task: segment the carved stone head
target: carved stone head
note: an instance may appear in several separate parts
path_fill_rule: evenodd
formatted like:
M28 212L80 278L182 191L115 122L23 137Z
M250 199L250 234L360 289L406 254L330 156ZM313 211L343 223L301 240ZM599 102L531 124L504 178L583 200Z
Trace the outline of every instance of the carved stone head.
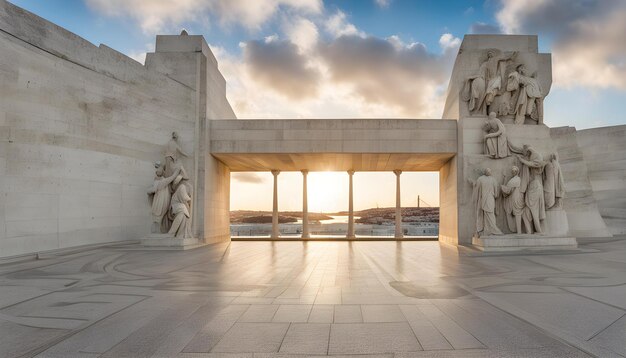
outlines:
M491 176L492 173L490 168L485 168L484 171L484 175L487 176Z
M162 177L164 175L164 171L162 166L158 166L155 172L155 173L157 177Z
M178 134L175 130L173 133L172 131L172 139L177 140L178 138Z
M489 114L489 119L495 119L497 114L495 113L497 112L491 111Z
M511 169L511 172L513 176L517 176L519 173L519 168L517 166L513 166Z

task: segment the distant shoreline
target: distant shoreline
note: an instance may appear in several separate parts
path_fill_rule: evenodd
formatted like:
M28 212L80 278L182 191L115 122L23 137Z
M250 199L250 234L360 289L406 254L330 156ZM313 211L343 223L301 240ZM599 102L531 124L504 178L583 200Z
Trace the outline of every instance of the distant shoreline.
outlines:
M354 215L359 218L354 222L365 224L383 224L395 221L395 207L390 207L386 208L373 208L355 211ZM402 207L402 221L406 223L417 222L439 222L439 207ZM230 212L230 220L232 224L249 224L272 223L272 211L235 210ZM348 216L348 211L342 211L330 213L317 213L309 212L308 217L309 221L319 221L332 220L334 216ZM302 218L302 211L279 211L279 223L295 223Z

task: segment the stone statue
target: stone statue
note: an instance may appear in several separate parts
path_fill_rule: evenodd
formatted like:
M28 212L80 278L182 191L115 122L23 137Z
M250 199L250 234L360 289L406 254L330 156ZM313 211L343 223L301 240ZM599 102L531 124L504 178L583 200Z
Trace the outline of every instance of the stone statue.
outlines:
M520 190L525 196L525 207L522 219L527 233L531 234L534 232L543 233L541 223L546 217L544 193L542 179L542 175L545 164L541 155L529 145L523 145L523 156L517 156L523 166L521 175Z
M173 183L175 190L171 200L171 213L173 217L173 221L170 229L169 234L178 238L189 238L193 237L191 230L191 202L192 198L188 186L187 180L183 178L183 174L178 173Z
M546 209L554 209L561 208L562 202L565 192L564 180L561 171L560 165L558 159L558 155L555 153L550 156L550 160L545 165L543 174L544 178L543 186L545 203Z
M510 156L509 146L505 127L500 120L496 117L496 113L492 111L489 116L484 125L483 128L487 133L484 137L484 153L495 159L504 158Z
M512 93L511 100L512 110L511 114L515 115L514 124L524 124L525 118L528 117L539 123L542 123L542 104L543 98L541 86L535 76L529 76L525 65L519 64L516 69L508 75L506 90Z
M465 83L462 92L462 99L468 103L468 109L471 114L480 114L485 115L491 111L490 107L496 97L501 94L506 77L505 76L506 67L504 63L517 55L517 52L504 56L494 49L487 50L487 59L481 63L477 74L469 77Z
M163 177L164 169L159 163L158 165L153 185L148 191L151 202L151 207L153 222L151 232L154 233L164 233L168 232L170 224L167 213L170 207L170 202L171 196L170 185L180 173L180 170L176 170L170 177Z
M178 143L178 136L177 132L173 132L171 138L166 146L165 153L165 171L164 175L168 177L181 165L178 160L180 156L188 157L188 154L183 151Z
M475 181L468 179L474 187L474 197L476 217L476 232L477 236L488 235L500 235L502 234L501 230L497 227L496 220L496 199L498 196L499 190L499 186L496 180L491 175L491 168L486 168L483 175L482 175Z
M518 234L522 234L522 216L525 208L524 195L520 190L521 180L519 176L519 168L516 166L512 166L511 171L513 177L508 180L507 184L501 186L501 190L504 197L504 210L506 214L508 227L510 231Z

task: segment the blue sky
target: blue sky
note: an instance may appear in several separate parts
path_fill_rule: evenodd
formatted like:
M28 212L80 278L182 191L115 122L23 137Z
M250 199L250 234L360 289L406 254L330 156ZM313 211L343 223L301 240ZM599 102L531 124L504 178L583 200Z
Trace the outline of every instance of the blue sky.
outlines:
M528 23L517 28L524 33L537 33L540 37L541 51L553 52L554 44L564 37L563 33L570 30L568 22L586 21L599 26L605 23L606 13L625 12L623 5L603 10L602 2L590 0L532 0L526 8L536 7L535 16L548 17L551 10L563 14L559 24L549 24L550 20L532 22L533 13L517 9L525 6L510 5L513 1L501 2L497 0L478 1L346 0L304 0L300 2L318 3L319 12L291 6L290 1L270 0L277 8L252 26L244 20L223 20L228 9L202 8L203 3L220 2L224 0L195 0L185 1L199 9L195 15L167 20L167 13L185 12L173 1L147 0L12 0L16 4L70 30L96 44L102 43L139 59L144 52L152 50L156 33L176 33L183 27L191 33L204 35L208 43L219 50L218 58L225 55L236 61L244 56L241 44L251 40L260 40L273 35L281 39L285 38L284 22L294 17L309 19L318 27L320 40L332 38L332 34L322 31L323 23L339 12L345 15L345 22L353 25L363 35L383 39L394 36L407 44L418 42L424 44L430 53L441 54L440 37L447 33L458 39L472 31L472 26L480 22L507 33L507 25L498 16L507 11L518 14L518 21ZM620 104L626 101L626 79L620 78L621 85L605 86L571 81L561 86L555 77L555 83L546 102L546 122L550 125L574 125L581 128L625 123ZM257 107L258 113L234 102L235 111L243 117L298 116L296 112L271 113L264 110L272 105ZM151 9L160 4L172 3L171 8L157 15L166 18L162 25L147 29L141 26ZM328 106L337 109L337 116L358 116L362 113L386 112L385 104L377 111L352 109L344 110L339 103ZM391 110L390 116L422 117L426 115L437 117L438 107L413 113ZM606 54L607 61L616 61L621 67L620 77L624 76L625 56L623 49L616 49L614 53ZM316 115L324 100L319 103L308 103L310 109L300 115ZM245 92L250 86L233 87L233 96L245 97ZM241 79L229 77L237 74L224 72L229 83ZM555 54L553 61L555 65L564 59ZM134 9L130 4L144 3L143 7ZM269 101L283 99L279 96L263 99ZM333 116L333 113L320 113L321 117ZM594 61L594 65L602 65L602 61ZM439 85L439 94L445 85ZM303 107L299 101L295 107ZM605 4L620 2L604 1ZM569 9L581 8L579 12ZM571 43L576 39L566 38Z
M59 25L96 44L103 43L140 61L153 49L156 34L178 34L184 27L190 34L203 34L216 56L227 83L227 96L239 118L409 117L414 118L437 118L441 116L445 91L455 55L463 35L469 33L487 33L539 34L540 51L553 53L553 83L551 92L545 101L545 123L550 126L574 126L580 129L626 123L623 107L626 100L626 1L598 0L502 0L468 1L360 0L44 0L10 0L15 4ZM405 187L412 194L420 194L419 187L436 188L436 175L414 176ZM391 173L388 190L373 202L362 202L361 207L393 205L393 177ZM257 185L270 185L268 178L241 183L240 192L258 192ZM427 202L437 202L437 189L421 193ZM298 179L294 177L291 185L297 198Z

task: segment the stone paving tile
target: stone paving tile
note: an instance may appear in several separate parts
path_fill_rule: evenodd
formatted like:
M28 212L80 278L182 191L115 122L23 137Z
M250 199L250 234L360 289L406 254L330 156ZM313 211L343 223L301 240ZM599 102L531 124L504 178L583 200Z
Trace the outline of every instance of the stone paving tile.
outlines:
M289 327L290 323L235 323L231 328L214 347L211 351L219 353L231 353L278 352L284 337Z
M402 305L400 307L404 315L407 319L420 344L424 350L448 350L453 348L448 341L439 331L424 315L415 305Z
M332 324L331 329L329 348L329 354L364 354L387 353L414 351L421 350L421 347L407 322L401 323L372 323L350 324Z
M473 336L466 331L453 320L435 306L417 306L421 312L442 334L451 345L456 349L481 348L485 348L484 345Z
M267 305L253 304L249 306L249 307L239 319L238 321L241 322L255 323L256 322L271 322L279 307L279 305Z
M583 340L587 340L593 337L599 332L615 321L617 317L621 316L624 312L623 310L578 296L564 293L554 294L526 293L522 295L507 293L489 293L488 295L497 297L517 306L534 316L538 316L543 320L555 326L560 326L569 333Z
M102 357L109 357L113 358L126 357L150 357L157 351L163 341L169 335L182 323L202 306L206 303L206 299L201 299L197 297L189 296L177 302L140 328L132 333L124 340L102 355Z
M308 321L310 323L333 323L334 315L334 305L325 305L313 305Z
M327 354L329 341L330 329L330 324L293 323L290 326L280 348L280 353L295 354L304 354L323 355Z
M358 323L363 322L363 319L360 305L334 305L334 323Z
M622 298L626 281L622 271L626 261L626 240L592 244L595 252L573 255L528 255L469 257L452 253L436 243L404 242L400 245L384 242L233 243L229 246L210 246L183 252L149 251L127 247L105 247L73 255L51 256L38 260L0 265L0 301L10 305L0 309L0 357L12 357L42 351L40 357L193 357L238 358L302 357L321 354L325 341L322 327L328 327L326 349L333 355L359 354L359 358L382 355L388 358L418 356L464 357L481 356L584 356L580 351L559 341L554 336L602 357L624 353L623 334L625 325ZM471 294L452 295L454 284ZM578 334L587 341L576 340L562 331ZM412 297L412 292L420 292L425 298ZM86 322L69 326L60 325L75 321ZM42 326L27 328L24 323ZM52 292L36 298L37 293ZM405 354L398 350L416 350ZM17 285L20 289L6 293ZM542 331L527 323L537 324Z
M274 322L307 322L312 306L313 305L280 305L277 311L272 320Z
M416 352L398 352L394 354L394 358L518 358L522 357L533 358L586 358L591 356L572 348L566 347L562 348L540 348L516 350L488 349L473 349L451 350L430 351Z
M76 352L81 351L96 354L102 354L121 342L132 333L142 327L169 308L168 299L165 297L153 297L142 302L146 305L139 304L133 305L106 318L78 332L67 339L51 347L44 352L44 356L49 356L62 357L71 356Z
M248 305L230 305L222 310L203 327L199 330L182 350L184 352L209 352L235 323L248 308Z
M70 332L69 330L35 328L17 324L0 319L0 351L0 357L16 357L24 355L42 345Z
M398 305L361 305L362 314L363 318L363 322L402 322L407 321L405 317L402 313Z
M626 357L626 315L625 315L594 337L591 341L609 349L616 353Z

